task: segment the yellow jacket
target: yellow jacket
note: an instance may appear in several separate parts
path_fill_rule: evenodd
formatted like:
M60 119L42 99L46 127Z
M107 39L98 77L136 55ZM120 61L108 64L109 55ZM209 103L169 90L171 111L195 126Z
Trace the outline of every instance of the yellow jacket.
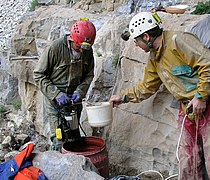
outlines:
M184 100L191 99L195 96L198 98L205 98L209 97L210 93L210 50L204 47L196 36L190 33L182 32L164 31L161 44L156 53L151 53L149 58L148 63L145 69L144 76L143 80L139 82L134 86L130 89L123 92L122 91L122 95L126 95L126 101L135 102L139 102L149 97L157 91L162 83L163 83L172 95L178 100Z

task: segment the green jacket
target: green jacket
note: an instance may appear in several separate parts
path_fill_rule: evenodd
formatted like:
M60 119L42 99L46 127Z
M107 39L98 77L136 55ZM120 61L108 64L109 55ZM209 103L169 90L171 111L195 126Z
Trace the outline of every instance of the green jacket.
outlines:
M210 50L206 48L202 45L197 37L190 33L182 32L164 31L163 33L161 45L155 54L150 53L150 57L144 73L144 77L142 81L138 83L130 89L121 93L126 96L125 100L133 102L139 102L149 97L157 91L162 83L163 83L172 95L178 100L184 100L191 99L195 96L199 98L208 98L210 95Z
M40 58L38 63L34 71L34 77L36 84L41 91L49 100L53 100L61 91L67 93L67 95L71 95L75 90L79 92L82 97L85 97L86 93L93 78L94 74L93 69L94 71L94 60L93 53L92 49L88 51L84 51L82 55L81 61L76 61L73 63L71 63L71 59L70 51L67 44L67 34L65 37L54 41L51 45L46 47Z

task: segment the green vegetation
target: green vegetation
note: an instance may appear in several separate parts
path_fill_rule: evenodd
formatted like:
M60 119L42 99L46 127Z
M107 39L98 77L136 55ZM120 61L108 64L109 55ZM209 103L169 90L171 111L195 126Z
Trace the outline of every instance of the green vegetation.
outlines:
M0 113L3 113L7 111L7 108L5 106L1 105L0 108Z
M38 6L38 0L32 0L30 7L30 11L35 11L35 7Z
M190 14L195 14L199 15L206 14L210 14L210 1L206 2L205 3L203 2L198 2L198 3L195 7L196 9Z
M21 109L21 101L16 99L14 101L13 99L12 105L15 110L17 110Z

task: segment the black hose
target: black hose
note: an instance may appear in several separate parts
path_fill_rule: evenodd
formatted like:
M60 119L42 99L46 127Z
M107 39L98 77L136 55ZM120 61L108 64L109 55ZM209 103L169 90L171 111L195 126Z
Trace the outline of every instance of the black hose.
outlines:
M82 131L83 132L86 137L87 135L82 127L80 123L79 122L79 126Z

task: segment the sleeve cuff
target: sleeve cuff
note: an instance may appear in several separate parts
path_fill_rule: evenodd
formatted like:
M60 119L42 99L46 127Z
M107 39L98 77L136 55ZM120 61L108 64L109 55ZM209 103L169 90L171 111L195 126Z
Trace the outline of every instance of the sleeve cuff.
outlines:
M200 93L196 92L195 95L196 98L199 99L203 99L203 98Z
M121 99L122 103L128 103L129 101L129 97L127 95L123 95Z

